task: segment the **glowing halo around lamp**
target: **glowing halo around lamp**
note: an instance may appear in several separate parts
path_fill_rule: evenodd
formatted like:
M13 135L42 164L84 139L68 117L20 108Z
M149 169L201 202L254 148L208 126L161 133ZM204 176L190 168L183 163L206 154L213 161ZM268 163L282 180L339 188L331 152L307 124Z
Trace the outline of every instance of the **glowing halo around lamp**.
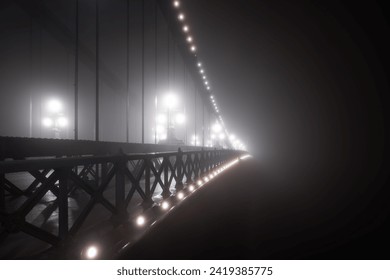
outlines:
M97 257L99 253L99 251L97 247L93 245L91 246L89 246L85 251L85 258L89 259L93 259L97 258Z
M139 216L136 220L137 225L139 226L143 226L145 223L145 218L143 216Z

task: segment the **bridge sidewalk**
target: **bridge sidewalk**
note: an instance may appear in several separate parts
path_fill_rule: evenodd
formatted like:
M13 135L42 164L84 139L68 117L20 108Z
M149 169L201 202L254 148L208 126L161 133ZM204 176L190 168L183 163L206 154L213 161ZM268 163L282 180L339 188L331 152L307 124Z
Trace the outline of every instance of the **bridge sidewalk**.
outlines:
M355 218L357 208L349 207L332 192L341 186L335 185L324 187L319 183L299 180L284 180L274 173L263 168L260 163L253 159L248 159L237 165L211 182L184 203L158 226L154 228L121 257L125 259L313 259L361 259L385 257L390 245L382 244L389 232L382 229L378 232L373 232L359 238L355 235L364 225L364 220L359 223Z

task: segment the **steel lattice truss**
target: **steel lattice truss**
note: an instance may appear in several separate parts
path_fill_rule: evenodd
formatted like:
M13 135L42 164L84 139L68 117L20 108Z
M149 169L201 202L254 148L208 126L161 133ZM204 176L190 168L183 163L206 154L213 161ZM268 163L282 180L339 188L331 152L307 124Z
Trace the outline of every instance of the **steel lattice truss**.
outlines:
M190 184L214 168L237 156L237 152L228 150L198 151L182 152L179 148L178 152L147 154L122 154L111 156L93 156L32 160L26 160L4 161L0 162L0 220L1 224L0 239L0 244L4 243L8 237L21 232L55 247L64 244L76 236L91 215L92 211L98 204L116 224L122 224L127 222L133 211L141 207L144 211L152 206L160 198L168 198L174 193L183 189L184 184ZM74 204L78 205L76 212Z

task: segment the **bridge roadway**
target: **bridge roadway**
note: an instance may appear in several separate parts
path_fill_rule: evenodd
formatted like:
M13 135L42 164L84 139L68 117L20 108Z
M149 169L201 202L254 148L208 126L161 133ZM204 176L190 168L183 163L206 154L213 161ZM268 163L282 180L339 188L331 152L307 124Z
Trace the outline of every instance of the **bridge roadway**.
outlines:
M278 172L250 158L235 166L223 175L216 178L189 200L182 204L179 209L171 214L158 226L149 231L144 237L120 257L124 259L326 259L388 259L389 245L388 238L390 230L382 225L370 230L370 217L361 214L360 201L353 203L346 201L337 190L341 188L352 191L349 186L342 186L347 183L339 179L332 181L331 185L321 184L321 179L308 180L295 174L286 175L283 171Z

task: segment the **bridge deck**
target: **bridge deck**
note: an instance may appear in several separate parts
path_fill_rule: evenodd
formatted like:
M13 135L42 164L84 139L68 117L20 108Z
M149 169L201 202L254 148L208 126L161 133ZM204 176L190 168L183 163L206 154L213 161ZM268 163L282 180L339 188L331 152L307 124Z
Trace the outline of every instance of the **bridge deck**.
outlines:
M226 173L212 181L210 185L198 192L189 200L182 204L180 208L167 217L159 226L154 228L121 257L125 259L246 259L250 258L261 259L367 259L367 252L378 258L388 258L389 245L386 241L390 233L389 229L381 228L380 232L370 233L367 229L367 217L359 217L358 206L346 206L345 200L341 200L336 190L343 187L342 182L322 188L320 182L309 183L304 179L281 178L282 174L276 174L262 166L253 159L248 159L235 166Z

